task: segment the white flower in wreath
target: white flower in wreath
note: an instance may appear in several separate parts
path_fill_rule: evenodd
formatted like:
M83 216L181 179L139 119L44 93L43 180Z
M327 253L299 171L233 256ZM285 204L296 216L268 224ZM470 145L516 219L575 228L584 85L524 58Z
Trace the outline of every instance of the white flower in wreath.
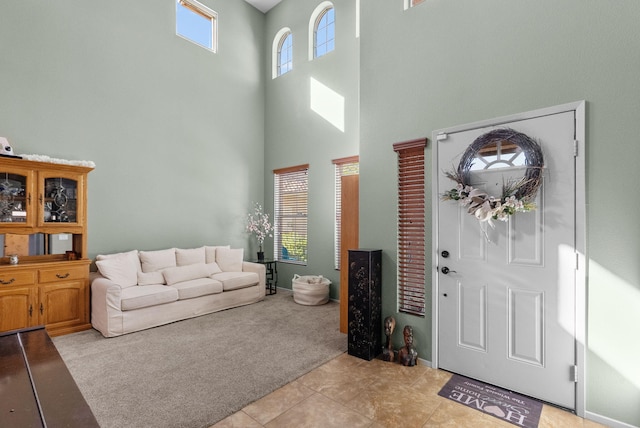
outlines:
M482 222L488 221L491 225L491 220L494 215L493 210L489 201L486 201L475 210L474 214L477 219Z

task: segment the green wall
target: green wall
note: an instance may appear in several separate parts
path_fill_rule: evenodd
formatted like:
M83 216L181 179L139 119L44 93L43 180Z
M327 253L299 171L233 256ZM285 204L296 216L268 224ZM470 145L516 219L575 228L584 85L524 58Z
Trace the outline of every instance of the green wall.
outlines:
M384 254L383 316L396 312L396 223L395 156L391 146L395 142L430 136L433 130L580 100L587 100L587 143L588 300L587 411L633 425L640 426L640 346L637 339L640 335L640 226L636 216L640 206L635 187L640 180L640 172L635 164L639 157L640 113L640 38L636 29L640 16L640 2L630 1L485 0L429 0L405 12L401 1L369 0L362 6L361 65L361 123L360 150L361 222L361 246L383 248ZM412 324L417 332L416 339L421 358L431 359L431 297L426 319L398 315L399 325ZM431 186L427 186L427 201L432 200ZM431 231L431 212L427 212L427 222ZM430 160L432 140L425 153ZM427 177L431 177L431 164L427 163ZM432 294L429 280L427 294Z
M334 269L334 249L335 172L332 160L358 154L359 116L359 41L355 33L356 10L354 1L335 1L336 47L334 51L312 61L308 60L308 30L310 17L321 0L297 0L292 2L285 0L267 14L265 35L262 45L265 52L267 64L264 74L266 85L265 130L265 204L268 212L273 213L273 169L305 164L309 164L308 262L307 266L279 263L279 286L291 288L291 280L296 273L302 275L323 275L331 280L331 298L337 299L339 295L339 272ZM324 85L338 97L344 98L344 131L338 128L311 109L311 79ZM293 70L272 80L271 55L274 37L282 27L290 27L293 37ZM266 246L272 246L271 239ZM272 247L267 249L270 255Z
M249 235L244 232L244 217L255 201L263 200L264 136L264 55L262 48L265 15L243 1L205 0L201 1L219 14L219 47L217 55L175 35L175 2L151 0L90 2L65 0L52 2L23 0L0 2L0 135L8 138L17 153L37 153L65 159L86 159L96 162L96 169L89 175L89 256L122 250L196 246L217 243L249 248Z

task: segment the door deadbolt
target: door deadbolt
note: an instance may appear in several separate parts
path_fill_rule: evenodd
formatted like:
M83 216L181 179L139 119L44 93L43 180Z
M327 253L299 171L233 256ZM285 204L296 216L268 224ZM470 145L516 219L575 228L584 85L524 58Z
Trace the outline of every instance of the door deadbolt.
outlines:
M445 250L441 252L441 256L444 258L448 258L450 254L448 251Z

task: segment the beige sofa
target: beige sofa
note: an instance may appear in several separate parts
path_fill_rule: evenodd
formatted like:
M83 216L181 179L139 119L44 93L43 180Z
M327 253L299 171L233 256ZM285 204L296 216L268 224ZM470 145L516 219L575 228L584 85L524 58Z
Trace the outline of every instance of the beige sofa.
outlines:
M243 249L232 249L228 246L205 246L186 250L174 248L155 251L132 251L115 254L96 256L97 272L92 273L91 292L91 325L106 337L112 337L214 312L260 301L265 298L265 265L243 261Z

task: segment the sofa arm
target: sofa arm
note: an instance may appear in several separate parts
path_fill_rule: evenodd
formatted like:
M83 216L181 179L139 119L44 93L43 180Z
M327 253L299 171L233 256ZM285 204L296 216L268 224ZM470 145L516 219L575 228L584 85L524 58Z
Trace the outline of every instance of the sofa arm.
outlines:
M98 274L91 273L91 322L93 327L99 331L106 337L112 336L111 332L114 328L114 320L120 320L121 325L121 298L122 287L118 284ZM116 330L121 329L122 325L115 327Z
M258 275L260 282L260 286L264 289L266 286L266 269L265 265L258 263L249 262L243 261L242 268L243 272L254 272Z

